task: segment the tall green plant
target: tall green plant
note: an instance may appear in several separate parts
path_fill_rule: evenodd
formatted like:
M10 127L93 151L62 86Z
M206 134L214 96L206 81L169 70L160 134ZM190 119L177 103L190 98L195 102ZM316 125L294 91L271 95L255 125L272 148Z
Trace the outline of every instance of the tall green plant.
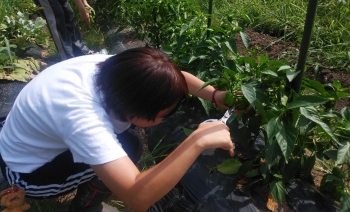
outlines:
M236 34L240 33L243 40L246 41L246 35L242 32L242 28L238 26L237 22L233 21L231 17L228 16L221 20L213 19L213 24L207 29L206 14L198 13L196 17L183 23L180 23L174 27L176 33L175 40L171 43L162 45L162 48L167 54L171 56L180 67L195 74L200 78L211 83L215 83L216 87L220 88L222 83L226 80L227 75L223 75L225 69L235 68L234 62L234 58L237 53L237 48L235 38ZM207 37L207 31L210 31L210 37Z
M150 44L156 47L160 47L164 43L169 43L173 38L175 36L173 27L178 22L185 22L196 14L197 9L195 4L189 0L165 0L161 1L151 0L124 0L120 1L117 1L111 10L115 13L116 19L125 24L125 26L133 27L139 39L144 40L148 39Z

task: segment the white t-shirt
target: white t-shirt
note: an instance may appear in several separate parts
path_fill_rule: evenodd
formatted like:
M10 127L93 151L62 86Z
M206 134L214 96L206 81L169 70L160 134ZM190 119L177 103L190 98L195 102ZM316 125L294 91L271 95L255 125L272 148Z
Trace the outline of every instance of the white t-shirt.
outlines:
M69 149L71 150L75 162L81 162L92 165L103 164L117 159L126 155L115 134L123 132L129 127L130 123L117 120L107 114L102 104L101 99L94 86L94 76L97 70L96 64L107 59L111 55L90 55L69 59L49 67L27 84L19 94L7 118L5 125L0 133L0 153L7 165L12 171L25 173L29 173L51 160L61 153Z

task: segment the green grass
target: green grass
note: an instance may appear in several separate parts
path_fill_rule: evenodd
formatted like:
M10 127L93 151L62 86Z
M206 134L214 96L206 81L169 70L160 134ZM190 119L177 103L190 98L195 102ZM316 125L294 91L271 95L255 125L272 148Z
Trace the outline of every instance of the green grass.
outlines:
M299 0L282 0L278 1L266 0L215 0L213 3L213 15L219 19L225 14L230 14L239 22L241 26L272 35L277 37L281 37L285 36L290 41L300 44L304 27L307 8L307 1ZM308 65L314 66L317 65L334 69L346 70L350 71L350 1L342 1L328 0L326 1L319 1L315 18L314 27L309 50ZM203 11L208 11L208 1L203 1L197 0Z
M83 39L84 43L92 50L97 51L99 51L104 48L110 49L109 48L106 44L104 37L105 34L100 30L96 24L86 25L88 24L83 23L79 25L85 27L81 27L81 32Z

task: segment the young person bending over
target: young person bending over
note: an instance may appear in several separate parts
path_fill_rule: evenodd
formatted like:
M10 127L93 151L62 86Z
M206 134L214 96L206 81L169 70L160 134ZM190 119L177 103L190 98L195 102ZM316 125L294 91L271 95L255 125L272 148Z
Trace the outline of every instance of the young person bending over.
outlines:
M148 170L141 173L135 165L142 155L142 143L137 134L128 128L132 124L141 127L148 127L156 125L176 111L180 103L187 98L189 93L211 101L214 87L209 86L197 92L203 82L189 73L181 71L161 50L145 47L127 50L117 55L90 55L73 58L56 64L46 69L28 83L18 96L0 134L0 162L2 173L10 185L16 185L25 191L27 196L33 198L45 198L59 196L78 188L78 192L71 205L70 211L102 211L102 201L113 193L128 206L139 211L144 211L164 196L176 185L202 151L206 149L219 148L229 150L234 148L228 127L220 121L203 123L164 160ZM224 91L217 91L214 97L217 104L223 108Z

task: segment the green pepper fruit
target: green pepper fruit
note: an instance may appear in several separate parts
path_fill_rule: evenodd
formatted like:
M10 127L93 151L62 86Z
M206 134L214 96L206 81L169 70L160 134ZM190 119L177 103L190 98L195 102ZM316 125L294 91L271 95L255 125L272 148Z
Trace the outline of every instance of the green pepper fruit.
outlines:
M227 92L225 95L224 100L224 102L223 102L225 106L230 107L234 105L236 101L236 99L237 97L231 93Z
M243 95L242 97L238 97L237 99L236 108L239 110L243 110L247 109L250 103L248 101Z
M278 92L279 98L279 99L283 98L283 97L285 94L285 85L280 85L279 88Z
M338 167L334 167L332 170L332 174L339 178L341 178L341 179L346 177L346 175L344 171L343 171Z
M335 100L331 100L327 102L324 104L324 105L327 110L334 109L335 105L336 105L336 101ZM332 99L334 99L333 97Z
M232 23L233 19L233 15L229 15L227 18L230 23Z
M335 188L334 192L332 194L333 198L337 201L340 201L341 196L347 193L346 192L345 185L343 184L339 184L341 185L337 185Z

